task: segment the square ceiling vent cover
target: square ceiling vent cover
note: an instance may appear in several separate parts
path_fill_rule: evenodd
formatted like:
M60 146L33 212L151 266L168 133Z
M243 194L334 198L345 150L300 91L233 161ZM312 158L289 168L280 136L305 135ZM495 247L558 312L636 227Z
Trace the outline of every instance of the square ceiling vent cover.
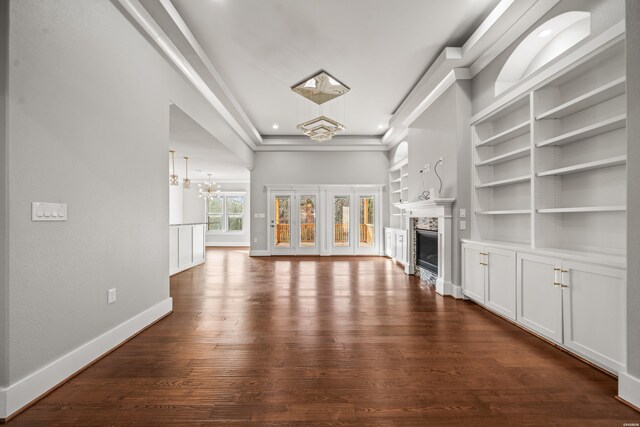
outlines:
M350 92L350 88L345 85L326 72L322 70L311 77L305 79L292 87L291 89L295 92L319 105Z

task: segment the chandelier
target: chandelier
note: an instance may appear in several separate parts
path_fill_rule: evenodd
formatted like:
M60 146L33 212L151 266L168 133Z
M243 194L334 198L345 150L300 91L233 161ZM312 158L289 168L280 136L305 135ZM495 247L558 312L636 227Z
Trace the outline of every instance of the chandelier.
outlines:
M178 176L175 172L175 152L174 150L170 150L171 156L172 166L172 170L170 176L170 185L174 185L177 186L178 184Z
M199 198L204 198L205 200L209 200L220 197L220 185L216 185L216 183L211 181L211 174L207 174L209 178L208 179L208 183L203 184L199 184Z
M190 189L191 187L191 181L188 177L188 157L184 157L185 161L185 177L183 180L183 188L186 189Z
M325 71L322 70L312 76L304 79L291 87L291 90L317 105L319 109L319 116L308 121L298 125L297 129L301 131L313 141L321 142L330 140L339 133L345 130L345 126L336 120L330 118L325 115L322 104L340 97L349 92L350 88L335 78ZM336 110L334 113L337 113L337 107L335 104Z
M298 125L297 129L301 130L305 135L309 136L312 141L321 142L329 140L338 133L345 129L344 125L323 115L319 116L319 117Z

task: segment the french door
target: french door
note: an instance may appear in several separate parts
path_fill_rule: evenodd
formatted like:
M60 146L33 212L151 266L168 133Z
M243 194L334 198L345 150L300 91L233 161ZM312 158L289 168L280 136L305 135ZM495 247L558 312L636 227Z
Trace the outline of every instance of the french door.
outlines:
M278 192L272 193L270 203L271 208L270 217L270 242L272 255L320 255L320 250L318 213L319 196L318 192L301 190L297 191Z
M326 211L329 225L326 235L326 239L328 243L329 255L381 255L381 239L380 235L381 225L379 198L378 192L343 191L334 191L327 194L328 206Z
M382 224L381 187L373 186L316 186L298 186L290 189L270 188L268 192L269 206L269 249L271 255L382 255Z

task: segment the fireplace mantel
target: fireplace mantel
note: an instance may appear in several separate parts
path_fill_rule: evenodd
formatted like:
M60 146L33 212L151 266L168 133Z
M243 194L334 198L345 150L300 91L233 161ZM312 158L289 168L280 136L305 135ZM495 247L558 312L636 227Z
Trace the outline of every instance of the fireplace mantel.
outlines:
M438 198L435 199L393 204L398 208L402 210L403 214L411 218L429 217L438 219L438 245L439 249L438 264L438 277L435 286L437 292L442 295L451 295L457 298L463 297L460 287L451 283L452 271L452 257L453 253L452 230L452 206L456 199L453 198ZM412 222L410 222L408 231L409 243L409 259L404 271L408 274L415 274L415 256L414 249L415 229Z
M424 200L402 203L393 204L398 208L402 210L410 217L451 217L451 208L456 199L453 198L437 198L439 199Z

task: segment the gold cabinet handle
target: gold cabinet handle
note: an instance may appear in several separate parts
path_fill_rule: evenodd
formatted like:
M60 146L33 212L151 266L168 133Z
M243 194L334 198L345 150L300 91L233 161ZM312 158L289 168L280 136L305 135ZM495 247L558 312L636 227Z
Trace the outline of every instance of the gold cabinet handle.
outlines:
M561 287L563 286L562 283L556 282L555 282L552 284L556 287Z
M485 252L481 252L478 254L482 255L486 255L485 256L489 254Z
M563 271L561 269L556 267L555 269L554 267L554 270L555 272L559 271Z
M480 265L486 266L489 264L485 263L480 262Z

